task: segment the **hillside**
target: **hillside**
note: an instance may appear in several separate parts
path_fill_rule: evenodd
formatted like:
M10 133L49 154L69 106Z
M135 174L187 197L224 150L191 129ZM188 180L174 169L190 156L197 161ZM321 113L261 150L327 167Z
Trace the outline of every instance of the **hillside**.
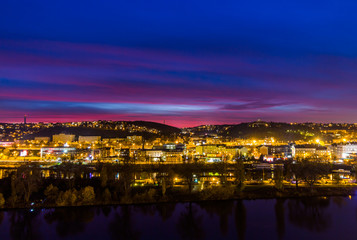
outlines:
M272 137L279 140L287 141L308 140L316 138L324 138L324 137L319 128L312 127L308 124L292 124L288 123L266 122L252 122L248 123L244 123L231 125L221 125L199 126L190 129L195 135L214 134L220 136L237 138L250 139L254 138L259 139L270 138Z
M103 138L122 138L127 136L134 135L142 136L147 139L156 137L165 136L169 136L176 133L176 134L181 132L181 130L177 128L170 126L158 123L141 121L112 122L100 121L100 127L88 127L87 123L82 126L70 126L63 124L56 124L54 127L44 128L35 133L29 135L24 138L27 139L32 139L36 137L50 137L55 134L63 133L76 135L76 137L81 136L100 136ZM118 126L125 126L124 129L119 130Z

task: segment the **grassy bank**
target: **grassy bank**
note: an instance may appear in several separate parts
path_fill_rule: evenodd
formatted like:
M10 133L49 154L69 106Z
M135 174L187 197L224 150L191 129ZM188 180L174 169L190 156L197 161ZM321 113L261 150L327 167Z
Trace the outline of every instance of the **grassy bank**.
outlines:
M346 197L356 195L357 186L330 185L325 187L325 185L310 187L302 186L297 189L291 186L284 187L284 189L277 189L271 185L247 185L240 189L235 186L223 186L211 187L204 190L190 193L182 189L169 189L167 193L164 197L158 188L139 189L141 191L132 191L130 195L124 196L117 200L105 200L98 198L90 199L92 200L67 202L64 204L58 204L58 202L48 201L48 199L26 203L17 203L12 205L9 203L4 204L2 210L22 208L45 208L64 207L87 206L117 205L140 204L170 203L181 202L219 201L220 200L244 200L263 199L286 198L319 197L344 196Z

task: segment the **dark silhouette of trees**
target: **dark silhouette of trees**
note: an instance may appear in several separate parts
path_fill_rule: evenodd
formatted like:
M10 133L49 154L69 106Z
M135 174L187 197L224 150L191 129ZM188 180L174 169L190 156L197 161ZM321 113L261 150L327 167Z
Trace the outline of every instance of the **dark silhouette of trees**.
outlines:
M119 180L120 192L122 193L124 201L128 201L128 199L130 199L131 188L133 183L134 183L135 177L134 179L135 170L135 166L133 165L126 164L122 166L121 167L119 175Z
M226 186L228 185L227 178L227 172L228 174L227 167L227 163L225 162L218 162L220 163L216 163L212 164L212 168L215 169L213 170L219 174L220 182L220 183L222 186Z
M2 193L0 193L0 208L2 208L5 204L5 199Z
M296 163L292 163L289 167L289 168L294 176L294 178L296 182L296 188L298 188L298 182L302 180L303 180L311 187L322 177L323 177L330 173L331 169L329 165L323 162L319 161L315 159L311 160L312 159L304 159L302 160L297 160Z
M58 187L54 186L51 184L45 189L44 193L46 197L46 203L50 203L51 204L55 203L59 194L59 190Z
M25 202L29 202L32 193L38 189L39 185L41 182L41 169L37 167L27 166L28 165L23 165L18 168L14 184L15 184L16 194L17 196L22 197Z
M157 178L161 186L161 192L163 197L167 196L166 195L166 192L169 187L173 185L173 174L172 170L170 166L165 164L159 164L158 169Z
M176 168L177 173L183 178L185 179L187 183L188 191L191 195L192 192L193 186L193 175L199 173L201 173L204 168L202 164L196 163L186 163L184 164L178 165Z
M107 186L108 178L108 174L107 169L104 165L104 167L102 167L100 174L101 187L104 188Z
M242 158L238 158L236 161L236 164L234 164L235 176L236 180L235 180L237 185L237 189L240 190L244 187L244 182L246 179L245 169L244 165L243 160Z
M277 166L274 169L274 182L275 186L278 190L282 190L284 188L283 183L284 175L283 171L283 167Z
M306 183L307 183L312 187L320 178L325 176L329 174L330 172L330 167L328 164L316 161L316 160L310 161L312 160L304 160L301 162L302 166L302 176Z
M110 203L112 201L112 197L111 193L108 188L106 188L103 193L102 198L103 202L106 204Z

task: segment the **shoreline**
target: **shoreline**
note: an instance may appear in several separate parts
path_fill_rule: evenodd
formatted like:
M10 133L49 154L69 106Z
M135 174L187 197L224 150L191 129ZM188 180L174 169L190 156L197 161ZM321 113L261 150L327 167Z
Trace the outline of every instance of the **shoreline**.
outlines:
M165 204L190 203L225 201L250 200L287 199L301 199L306 198L329 197L351 197L357 195L357 186L316 186L312 187L301 186L298 190L294 187L288 187L283 190L278 190L272 186L264 185L259 187L259 190L263 190L263 192L251 191L242 190L242 191L231 196L226 197L212 196L211 198L203 199L201 193L184 194L179 197L175 196L144 201L140 201L132 199L130 202L114 201L107 203L97 203L89 204L69 205L61 206L50 204L18 204L18 206L11 207L7 206L0 209L0 211L22 210L33 209L47 209L64 208L87 207L125 206L138 206L142 205ZM245 188L249 188L253 186L248 186ZM270 194L267 194L268 190Z

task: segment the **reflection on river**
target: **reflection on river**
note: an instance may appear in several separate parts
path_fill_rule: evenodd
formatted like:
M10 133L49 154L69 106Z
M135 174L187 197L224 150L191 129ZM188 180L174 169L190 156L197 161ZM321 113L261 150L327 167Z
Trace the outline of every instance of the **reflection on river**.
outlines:
M219 201L192 203L162 204L148 205L126 206L82 207L35 210L12 210L0 212L0 239L151 239L343 239L356 239L357 233L357 198L334 197L330 198L277 199L265 200Z

